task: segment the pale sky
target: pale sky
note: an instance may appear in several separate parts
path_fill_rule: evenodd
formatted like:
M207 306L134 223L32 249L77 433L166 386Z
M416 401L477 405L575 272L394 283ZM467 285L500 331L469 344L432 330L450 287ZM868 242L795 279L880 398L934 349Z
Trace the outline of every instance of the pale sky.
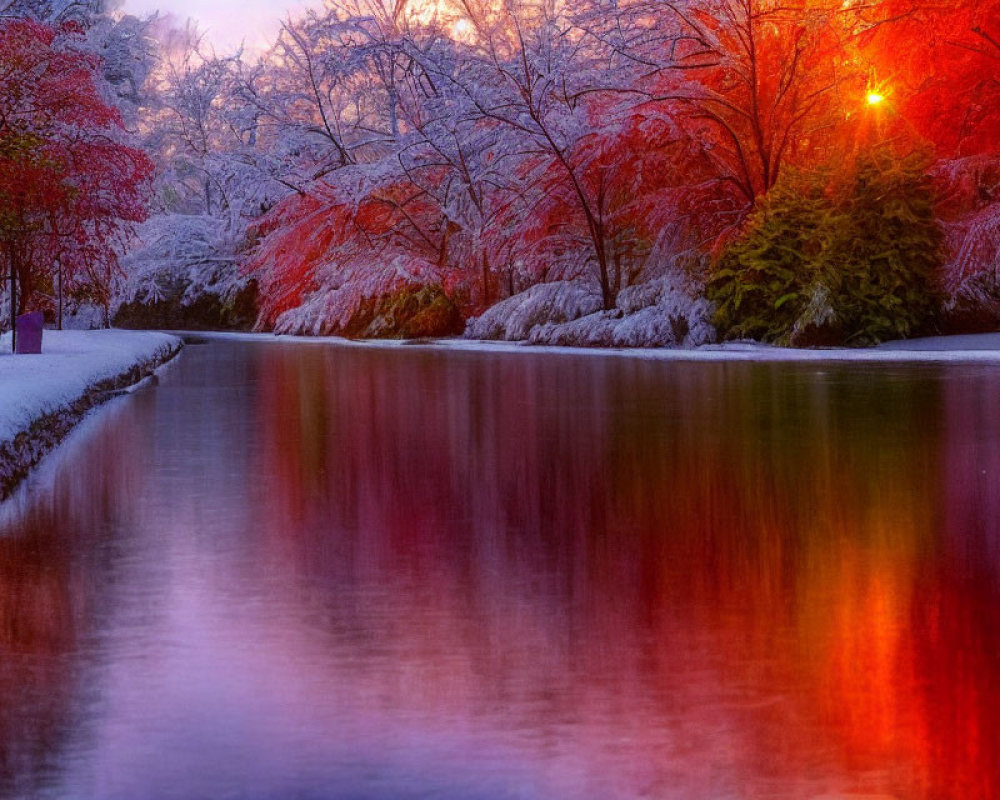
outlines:
M207 38L220 54L231 51L244 39L249 50L261 50L270 44L289 8L300 10L310 4L300 0L216 0L124 0L121 7L125 12L139 16L144 16L158 10L163 14L170 14L182 25L187 18L194 18L198 23L199 29L207 32Z

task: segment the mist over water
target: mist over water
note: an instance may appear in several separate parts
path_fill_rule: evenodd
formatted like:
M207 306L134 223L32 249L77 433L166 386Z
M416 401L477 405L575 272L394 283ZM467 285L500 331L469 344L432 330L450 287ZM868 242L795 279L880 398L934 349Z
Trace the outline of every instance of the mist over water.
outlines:
M155 388L109 404L67 443L8 511L0 543L0 797L109 798L782 798L858 795L954 800L1000 796L995 744L1000 738L1000 375L990 368L663 363L622 359L217 341L187 348Z

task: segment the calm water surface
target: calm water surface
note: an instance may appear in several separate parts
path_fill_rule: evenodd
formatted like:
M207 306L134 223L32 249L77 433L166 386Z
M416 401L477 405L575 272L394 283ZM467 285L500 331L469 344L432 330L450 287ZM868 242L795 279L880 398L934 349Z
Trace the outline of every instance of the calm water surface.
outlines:
M675 364L587 356L500 354L217 341L187 348L154 388L111 403L89 420L6 508L0 536L0 796L26 798L194 799L439 798L571 800L879 797L920 800L1000 798L1000 368L968 367Z

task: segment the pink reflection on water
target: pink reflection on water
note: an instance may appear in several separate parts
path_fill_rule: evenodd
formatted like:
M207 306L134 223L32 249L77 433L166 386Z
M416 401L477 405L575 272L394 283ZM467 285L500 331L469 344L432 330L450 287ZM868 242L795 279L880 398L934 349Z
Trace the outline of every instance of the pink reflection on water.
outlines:
M992 539L969 534L977 519L997 528L993 499L970 491L968 446L984 464L997 461L996 409L968 410L976 398L937 374L812 376L801 370L408 352L367 354L330 348L229 348L195 352L147 403L128 407L106 433L138 470L109 473L97 483L89 515L57 504L40 516L58 530L115 519L103 569L72 562L104 609L95 643L84 647L68 637L62 651L82 649L86 678L97 688L61 764L64 795L103 797L247 797L802 798L859 795L942 800L997 796L1000 779L986 753L997 733L995 564L983 559Z

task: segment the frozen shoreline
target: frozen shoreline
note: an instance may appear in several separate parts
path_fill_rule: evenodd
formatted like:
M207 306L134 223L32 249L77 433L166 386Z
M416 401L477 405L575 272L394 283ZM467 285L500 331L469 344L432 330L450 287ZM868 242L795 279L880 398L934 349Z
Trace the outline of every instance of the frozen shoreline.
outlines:
M138 383L179 352L182 346L180 338L162 332L103 331L45 331L42 355L10 355L10 334L0 337L0 499L7 498L13 489L40 460L59 443L90 409L102 403L116 392Z
M196 331L182 334L200 338L268 342L280 344L297 343L343 347L392 349L399 348L436 349L456 351L506 353L564 354L599 357L622 357L649 360L715 362L765 362L907 363L1000 363L1000 333L944 336L895 341L868 348L828 348L806 349L785 348L755 343L727 343L688 348L611 348L534 345L518 342L461 339L411 340L353 340L336 337L311 337L257 333Z

